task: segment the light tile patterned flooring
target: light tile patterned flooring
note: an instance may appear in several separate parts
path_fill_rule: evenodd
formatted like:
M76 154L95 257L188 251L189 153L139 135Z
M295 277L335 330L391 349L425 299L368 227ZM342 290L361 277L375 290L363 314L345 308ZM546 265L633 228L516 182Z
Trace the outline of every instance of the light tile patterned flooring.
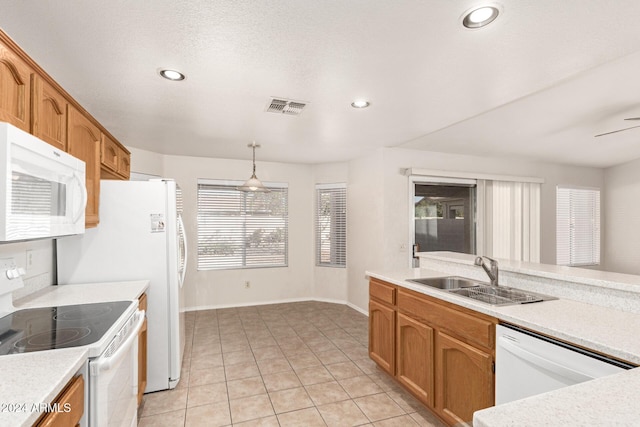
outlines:
M187 313L187 341L181 379L177 389L145 395L138 422L139 427L186 426L298 426L302 427L325 426L420 426L441 427L441 423L416 400L378 369L367 355L368 321L366 316L344 305L319 302L293 303L201 311Z

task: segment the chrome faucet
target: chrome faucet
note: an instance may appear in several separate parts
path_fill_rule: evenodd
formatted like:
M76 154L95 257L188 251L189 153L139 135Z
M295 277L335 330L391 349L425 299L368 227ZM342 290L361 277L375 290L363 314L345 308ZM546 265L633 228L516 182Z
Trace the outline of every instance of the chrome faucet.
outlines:
M490 282L492 286L499 286L498 280L499 276L498 262L496 260L486 256L478 256L475 260L474 264L477 266L481 266L489 277L490 278ZM486 264L482 258L486 258L490 263L490 269Z

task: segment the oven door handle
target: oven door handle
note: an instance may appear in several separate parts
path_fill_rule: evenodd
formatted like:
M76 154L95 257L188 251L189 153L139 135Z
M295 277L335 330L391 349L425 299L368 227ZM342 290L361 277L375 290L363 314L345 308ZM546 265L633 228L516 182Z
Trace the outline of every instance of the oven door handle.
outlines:
M126 354L129 350L134 341L138 339L138 334L142 327L145 317L145 311L140 309L137 313L138 318L128 337L112 355L104 358L100 358L93 364L91 369L93 376L97 375L102 371L107 370L118 363Z

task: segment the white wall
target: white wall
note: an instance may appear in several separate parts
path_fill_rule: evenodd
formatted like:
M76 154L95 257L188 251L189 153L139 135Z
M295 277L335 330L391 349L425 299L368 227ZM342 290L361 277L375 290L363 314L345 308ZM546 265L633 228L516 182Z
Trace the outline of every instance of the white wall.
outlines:
M196 209L196 178L246 179L250 172L250 162L245 161L158 155L140 150L132 158L132 170L176 178L184 190L187 228L190 236L190 267L187 274L187 306L191 308L262 303L292 299L314 298L349 302L363 310L368 307L368 285L365 276L365 270L392 270L410 266L409 232L409 180L403 173L405 168L415 168L540 177L546 179L541 189L541 262L555 264L555 187L559 184L604 188L604 171L600 169L507 159L457 155L393 148L376 150L366 156L343 163L316 165L312 166L262 162L257 165L258 176L264 181L284 181L290 184L290 263L289 268L212 271L198 272L195 267ZM333 269L314 267L314 183L342 182L347 181L347 269ZM251 289L244 289L245 280L251 281Z
M53 284L55 280L55 270L53 254L53 239L44 239L26 242L0 244L0 258L13 258L17 266L25 268L26 273L23 277L24 284L24 288L13 291L12 296L14 301L48 286Z
M177 180L183 191L184 203L184 219L189 241L189 255L186 279L186 307L193 309L197 308L248 305L309 298L313 290L313 195L312 166L263 162L257 162L257 175L264 182L287 182L289 186L289 234L288 267L272 268L197 271L197 178L240 180L245 181L251 173L251 162L244 160L217 159L181 156L164 156L163 175ZM250 289L245 288L245 281L250 281Z
M640 274L639 256L640 252L640 158L624 164L609 168L604 171L605 189L605 194L601 201L601 205L606 211L604 226L606 233L604 237L603 259L606 270L631 274Z
M385 251L383 250L386 234L384 218L386 200L383 158L383 150L376 150L372 155L349 161L349 174L347 208L347 248L348 270L348 302L363 310L368 310L368 283L365 276L365 271L386 269L387 264L384 258Z
M349 302L364 309L368 303L364 270L391 270L408 267L410 262L410 247L401 252L401 245L410 243L409 228L409 216L411 207L409 201L409 180L403 173L405 168L418 168L440 170L540 177L546 179L541 188L541 262L554 264L556 247L555 234L555 189L557 184L568 184L603 188L603 169L578 167L547 163L430 152L393 148L385 148L366 158L354 160L349 165L350 176L349 189L349 217L358 219L349 222L349 241L353 250L349 251Z
M153 175L162 176L164 175L164 156L161 154L132 147L126 147L131 153L131 172L142 173Z

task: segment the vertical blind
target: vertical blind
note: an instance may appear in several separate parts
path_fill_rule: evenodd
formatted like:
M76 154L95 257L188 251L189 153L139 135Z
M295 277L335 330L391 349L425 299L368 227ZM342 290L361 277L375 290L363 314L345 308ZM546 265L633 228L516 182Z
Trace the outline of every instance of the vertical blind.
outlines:
M320 184L316 186L316 266L346 267L346 184Z
M479 228L483 228L479 242L478 253L501 258L531 262L539 262L540 258L540 184L531 182L502 181L488 180L478 180L478 192Z
M557 186L557 192L556 219L557 257L556 261L558 265L578 266L591 265L596 265L600 263L600 193L598 189L568 187Z
M198 215L197 219L198 235L198 270L251 268L262 267L278 267L287 266L288 260L288 184L264 184L272 191L268 193L256 192L243 192L235 188L243 182L207 180L198 180Z

